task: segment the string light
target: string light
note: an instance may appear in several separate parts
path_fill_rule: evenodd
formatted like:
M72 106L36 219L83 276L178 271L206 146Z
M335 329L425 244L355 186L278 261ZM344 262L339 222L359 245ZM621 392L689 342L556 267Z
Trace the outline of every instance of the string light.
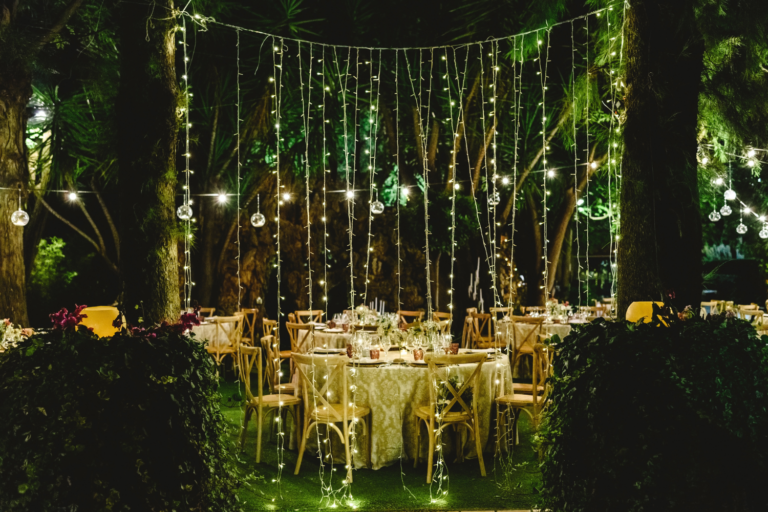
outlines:
M70 202L74 202L78 200L78 194L75 192L69 192L67 197Z
M193 211L191 206L190 163L190 107L189 63L187 52L187 42L186 19L182 18L182 44L184 60L184 73L183 77L184 105L183 112L185 133L184 174L183 197L182 205L177 210L177 215L184 223L184 253L183 272L184 280L183 284L184 294L184 308L189 309L191 302L192 288L193 284L192 275L191 241L193 237L191 226Z

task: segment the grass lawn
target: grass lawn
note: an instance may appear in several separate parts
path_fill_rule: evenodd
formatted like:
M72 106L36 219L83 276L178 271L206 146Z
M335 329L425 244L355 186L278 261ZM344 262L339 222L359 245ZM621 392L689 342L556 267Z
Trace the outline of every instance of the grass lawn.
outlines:
M412 462L403 461L402 472L399 464L376 470L362 469L355 471L352 492L354 508L345 500L336 504L337 509L374 511L395 510L449 510L454 511L531 509L537 504L540 481L537 457L531 446L532 433L525 414L521 422L521 441L505 471L500 462L487 453L485 459L487 477L481 478L477 460L471 459L461 463L447 462L450 486L447 495L431 503L430 487L426 482L426 461L421 461L417 469L412 468ZM252 422L244 452L239 457L238 467L246 483L238 492L244 511L282 510L287 511L304 511L332 508L328 500L321 502L320 464L316 454L306 451L299 476L293 475L297 452L285 449L283 472L279 487L272 481L277 475L277 445L265 429L262 450L262 463L255 463L256 428ZM230 376L220 389L223 397L222 409L227 422L233 427L231 437L234 447L242 415L241 409L230 398L237 393L237 383L233 383ZM343 461L337 461L332 483L334 489L340 488L344 476ZM325 483L329 483L329 466L326 465ZM438 489L433 483L433 493Z

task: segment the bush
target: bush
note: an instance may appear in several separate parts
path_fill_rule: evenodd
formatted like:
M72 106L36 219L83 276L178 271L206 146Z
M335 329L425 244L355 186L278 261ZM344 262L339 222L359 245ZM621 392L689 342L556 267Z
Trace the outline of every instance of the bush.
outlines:
M747 321L712 316L705 320L690 312L683 321L667 316L668 327L659 326L659 317L651 324L596 321L576 330L562 342L559 357L555 360L550 409L539 434L544 456L542 464L544 505L554 511L596 511L767 510L768 498L761 488L768 475L766 460L768 453L768 337L759 337Z
M34 336L0 358L0 508L3 512L78 510L143 511L236 510L235 473L225 447L225 424L220 410L215 367L203 346L183 334L179 326L166 326L151 331L135 330L134 335L124 332L109 338L99 338L80 325L78 329L58 330Z

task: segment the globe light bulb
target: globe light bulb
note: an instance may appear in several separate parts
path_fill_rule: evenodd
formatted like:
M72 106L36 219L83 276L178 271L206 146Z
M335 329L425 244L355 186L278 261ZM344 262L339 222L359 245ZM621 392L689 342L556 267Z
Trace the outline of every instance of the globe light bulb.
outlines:
M78 196L76 192L70 192L68 195L68 200L71 201L76 201L78 198Z
M724 198L727 200L732 200L736 199L736 193L730 188L724 192Z
M768 224L764 224L760 232L759 233L760 238L764 239L768 238Z
M747 226L740 222L741 223L737 226L736 230L738 234L745 234L748 230Z
M723 184L723 180L722 178L718 178L713 182L717 185L721 185Z
M370 208L372 214L379 214L383 213L385 207L383 203L381 201L377 200L372 203Z
M753 167L757 164L756 163L754 160L750 159L751 160L748 160L747 164L749 167Z
M266 222L266 219L264 215L259 212L257 212L251 216L250 221L253 226L258 228L264 226Z
M596 169L597 167L597 162L592 162L591 161L590 166L592 169Z
M354 191L352 190L348 190L347 189L346 194L347 199L353 199L354 197Z
M177 210L177 216L182 220L188 220L193 216L193 211L191 207L187 204L182 204Z
M509 183L509 178L507 177L503 177L502 180L502 184L504 185L508 185Z
M732 210L728 205L724 205L720 210L721 215L724 216L728 216L732 214Z
M291 198L291 197L290 193L286 193L288 192L284 193L283 193L282 197L284 201L288 202Z
M30 219L28 213L20 209L12 213L11 220L12 224L22 227L27 225Z
M548 177L550 178L554 178L556 174L554 170L549 170L547 173Z
M409 194L409 188L407 187L402 187L401 192L402 195L404 196L408 196Z
M754 149L750 149L747 154L747 156L751 158L755 156L756 153Z
M501 200L500 193L496 192L489 198L489 202L494 206L499 204Z
M461 189L460 188L460 185L457 183L454 184L454 189L457 190Z
M721 215L716 209L709 214L709 217L710 221L715 222L719 221L721 219Z
M217 199L218 203L223 204L227 202L227 195L223 193L221 193L217 195Z

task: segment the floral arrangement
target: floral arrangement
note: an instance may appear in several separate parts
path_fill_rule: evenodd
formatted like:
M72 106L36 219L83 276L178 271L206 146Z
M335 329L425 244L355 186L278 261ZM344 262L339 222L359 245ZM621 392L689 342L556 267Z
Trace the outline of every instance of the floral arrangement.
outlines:
M9 319L4 319L0 321L0 349L7 350L14 348L22 341L23 336L27 335L27 330L14 325Z
M568 302L561 304L551 299L546 305L547 315L550 318L567 318L571 312L571 308Z
M53 325L54 330L69 330L73 329L81 322L83 318L87 318L87 315L80 314L88 305L75 305L75 309L71 314L66 307L57 312L49 315Z

